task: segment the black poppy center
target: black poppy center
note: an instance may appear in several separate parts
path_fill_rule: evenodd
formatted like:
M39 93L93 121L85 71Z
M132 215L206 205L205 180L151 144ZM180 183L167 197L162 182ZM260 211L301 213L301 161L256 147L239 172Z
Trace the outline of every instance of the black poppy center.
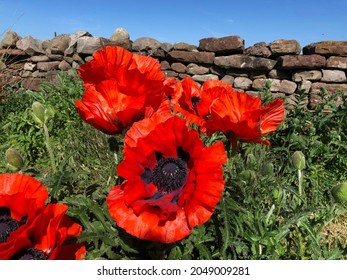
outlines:
M159 191L168 192L174 191L182 187L186 183L187 175L187 168L186 164L182 159L178 158L173 158L161 158L158 162L155 168L154 167L152 180L154 184L158 187Z
M19 260L47 260L48 256L42 251L35 248L30 248L23 252L21 256L18 257Z
M195 97L191 97L192 107L193 105L194 110L197 110L197 104L200 100L200 97L194 96Z
M10 233L18 229L19 225L19 222L14 219L10 216L10 211L1 211L0 214L0 243L2 243L7 241L9 236L10 236Z

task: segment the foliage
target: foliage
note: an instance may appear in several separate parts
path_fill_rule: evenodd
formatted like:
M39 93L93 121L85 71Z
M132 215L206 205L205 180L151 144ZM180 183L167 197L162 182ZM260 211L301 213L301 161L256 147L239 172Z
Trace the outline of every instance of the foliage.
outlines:
M9 93L7 98L0 104L0 151L3 155L9 147L17 149L24 157L26 166L21 172L35 176L49 188L51 201L69 204L69 216L83 225L83 233L78 239L87 243L87 259L347 259L346 241L329 236L327 227L338 227L342 217L346 214L346 205L336 203L330 191L339 183L347 180L347 97L341 94L328 95L322 90L320 103L310 110L303 108L303 95L298 93L293 108L287 111L286 118L278 131L270 135L271 146L242 144L238 154L230 150L228 162L224 167L225 181L225 192L210 221L194 229L192 234L182 241L167 245L136 239L118 227L108 213L105 199L110 188L121 182L116 171L116 164L122 160L122 137L109 137L86 124L79 118L74 102L82 96L83 90L81 81L76 77L60 73L58 85L44 83L38 92L20 90ZM53 112L47 124L56 166L55 173L50 165L42 127L34 122L31 113L31 104L37 100ZM299 173L290 159L297 150L305 156L305 166ZM216 133L211 137L201 136L207 146L220 139L230 148L230 144L221 134ZM268 83L266 88L261 91L265 103L272 101ZM0 163L0 173L9 172L2 157ZM340 105L336 105L337 97Z

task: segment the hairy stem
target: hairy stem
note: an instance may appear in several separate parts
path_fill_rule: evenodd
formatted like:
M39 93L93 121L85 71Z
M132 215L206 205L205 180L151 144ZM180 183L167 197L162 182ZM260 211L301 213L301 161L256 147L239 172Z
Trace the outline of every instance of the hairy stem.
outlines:
M49 134L48 129L45 123L43 125L45 140L46 147L48 152L52 169L55 174L56 171L56 166L53 151L51 146Z

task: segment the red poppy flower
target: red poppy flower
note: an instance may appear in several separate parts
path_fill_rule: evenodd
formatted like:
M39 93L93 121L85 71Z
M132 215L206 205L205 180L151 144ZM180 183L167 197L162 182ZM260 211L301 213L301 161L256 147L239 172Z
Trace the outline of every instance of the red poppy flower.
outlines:
M178 81L176 78L166 78L164 82L164 91L166 95L169 99L172 99L173 95L174 95L175 87Z
M82 119L103 132L109 134L118 134L135 122L149 116L155 112L167 98L165 94L165 76L161 71L159 62L152 58L133 54L119 47L105 47L103 50L95 52L91 61L83 65L79 69L79 76L83 79L86 90L81 100L76 100L76 106ZM170 111L169 104L166 110Z
M197 110L197 104L201 99L201 93L199 85L194 81L190 78L186 78L181 81L175 84L172 102L174 106L174 112L183 114L190 123L194 123L200 126L203 122L203 119L201 119Z
M222 131L235 146L238 140L246 142L259 143L270 145L270 141L262 139L263 135L276 130L277 126L284 120L284 107L283 100L279 98L262 107L261 99L243 92L232 91L221 94L218 99L214 100L213 104L209 108L210 114L204 116L205 120L202 130L206 132L209 135L217 131Z
M27 229L35 219L38 214L41 213L45 202L48 196L48 192L42 184L33 178L29 176L21 174L1 174L0 177L0 259L7 259L17 250L16 241L20 236L24 235Z
M94 52L92 60L84 64L79 67L79 76L84 82L86 88L90 85L99 83L104 80L113 79L117 81L120 92L125 93L128 95L136 96L144 94L155 93L162 90L164 79L165 81L165 76L158 61L150 56L144 56L132 53L120 47L114 46L106 46L101 50Z
M219 142L209 147L205 147L196 130L189 130L185 120L176 116L172 116L163 121L155 118L147 119L134 124L133 127L142 126L138 129L134 128L129 130L125 138L124 159L118 166L118 174L126 179L121 185L115 186L110 190L107 200L109 212L118 225L129 233L141 239L169 243L177 241L189 235L194 227L205 223L211 216L216 205L220 200L224 186L222 165L226 162L226 156L223 144ZM148 130L140 123L147 122ZM136 136L130 135L136 130ZM131 145L127 145L129 137Z
M21 174L2 174L0 177L0 259L20 258L27 254L31 255L33 259L37 258L42 259L79 259L85 252L85 247L81 244L64 244L65 240L80 234L81 228L78 224L73 223L65 214L67 206L61 204L44 206L48 193L44 186L32 177Z
M40 214L26 231L26 237L22 236L16 243L20 249L15 254L11 256L11 259L32 260L51 260L55 259L68 260L82 259L87 252L83 243L69 243L73 238L80 235L82 227L66 216L67 206L63 204L48 204L42 213Z
M263 135L276 130L277 126L284 120L284 109L283 100L278 98L262 108L261 99L243 92L234 91L230 85L222 81L206 81L199 90L195 82L188 78L182 81L181 84L176 86L175 97L175 111L183 114L187 120L200 126L203 133L210 135L218 131L223 132L234 145L239 140L247 142L262 143L269 146L270 142L262 139Z

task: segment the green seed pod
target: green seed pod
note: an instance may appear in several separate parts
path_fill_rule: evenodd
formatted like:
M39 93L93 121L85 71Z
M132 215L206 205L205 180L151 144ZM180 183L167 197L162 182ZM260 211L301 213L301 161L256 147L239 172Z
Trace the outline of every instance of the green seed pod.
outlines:
M240 179L246 182L248 182L252 180L254 177L255 179L255 175L253 171L251 170L244 170L240 173L239 177L242 178Z
M44 106L39 102L35 101L32 105L32 113L34 121L40 125L43 125L45 121L45 112L46 110Z
M304 154L300 151L295 151L297 152L294 152L291 158L291 161L294 168L298 170L301 170L305 168L305 158Z
M246 164L247 168L253 170L257 170L258 166L258 162L255 156L253 155L255 154L250 153L247 155Z
M347 202L347 182L343 182L339 184L332 189L332 194L334 198L337 202L344 203L342 202Z
M265 174L266 175L270 176L274 174L274 165L271 163L267 163L264 168L264 172Z
M12 148L8 148L5 153L5 157L7 164L8 168L12 170L13 171L17 171L22 169L24 165L24 161L23 158L20 153L16 150Z

